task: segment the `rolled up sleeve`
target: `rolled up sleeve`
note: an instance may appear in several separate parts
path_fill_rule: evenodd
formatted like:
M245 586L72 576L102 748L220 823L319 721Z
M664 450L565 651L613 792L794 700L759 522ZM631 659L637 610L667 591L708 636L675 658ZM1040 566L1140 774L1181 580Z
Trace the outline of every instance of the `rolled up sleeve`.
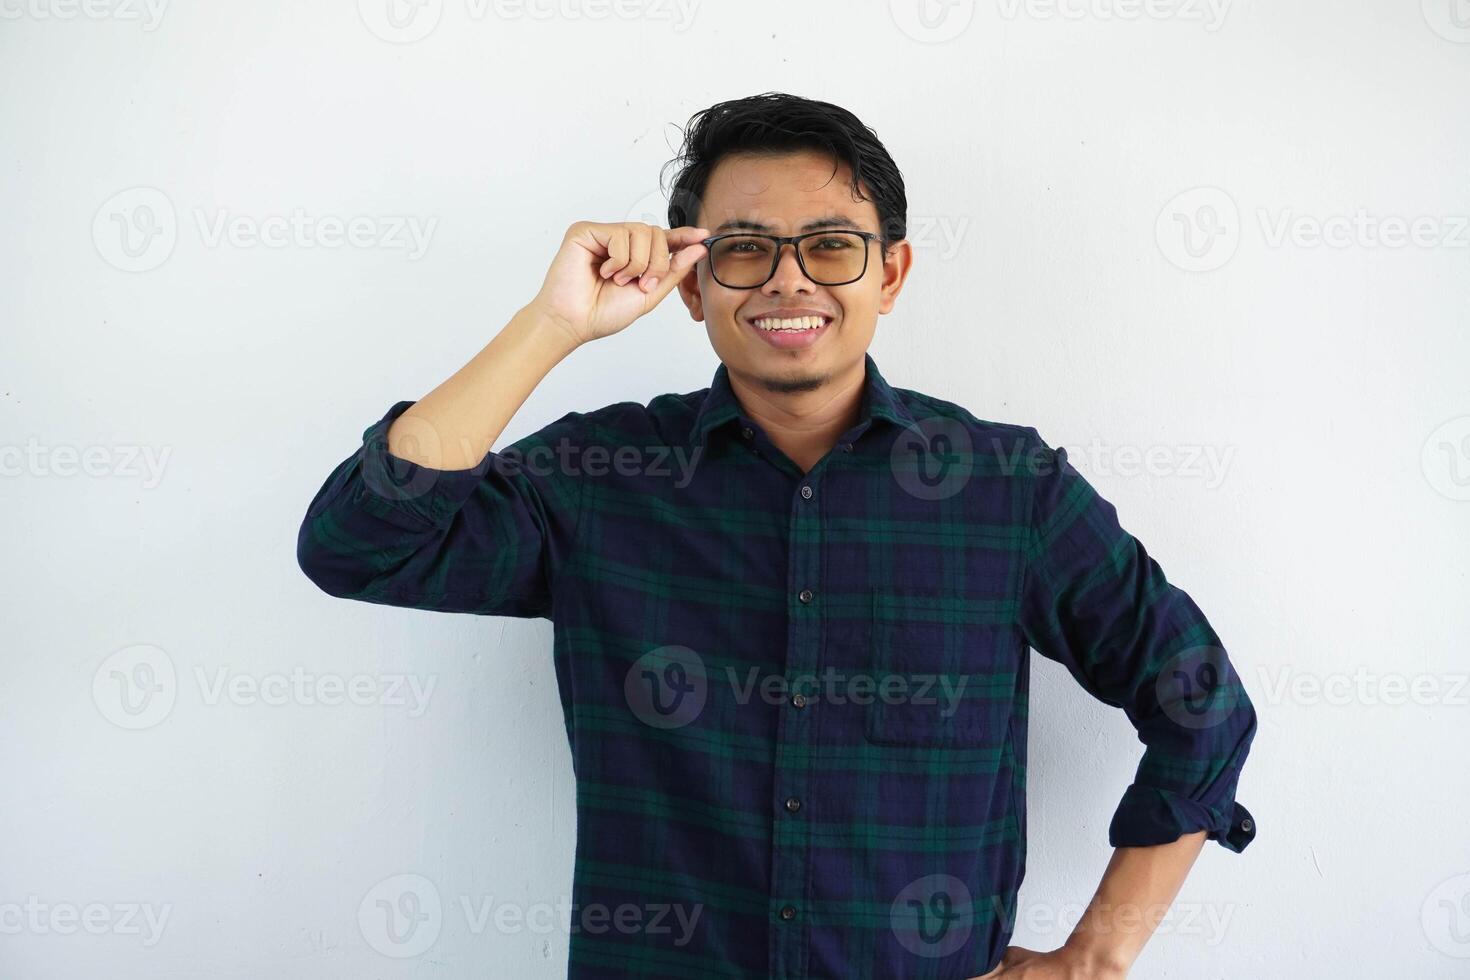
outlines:
M310 503L297 535L297 561L307 578L330 595L370 602L434 610L529 618L550 617L556 574L566 561L575 538L580 489L563 460L581 444L581 413L570 413L499 452L489 452L473 469L437 470L392 455L387 448L387 429L414 401L399 401L363 432L362 445L333 469Z
M1112 847L1165 844L1200 829L1229 850L1240 852L1255 836L1255 819L1235 798L1238 780L1256 730L1256 713L1221 641L1189 594L1171 583L1140 541L1120 526L1116 512L1070 463L1064 447L1050 448L1033 427L1027 558L1021 593L1020 620L1028 643L1042 655L1062 664L1093 697L1124 710L1145 748L1133 782L1125 791L1108 828Z

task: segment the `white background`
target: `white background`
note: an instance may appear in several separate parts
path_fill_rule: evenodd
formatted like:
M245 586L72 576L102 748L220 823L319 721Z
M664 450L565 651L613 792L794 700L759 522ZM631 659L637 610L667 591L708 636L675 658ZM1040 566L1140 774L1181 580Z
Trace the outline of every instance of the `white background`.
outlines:
M959 402L983 418L1032 425L1071 456L1222 635L1260 713L1260 729L1238 793L1260 822L1257 840L1240 856L1211 843L1133 974L1137 978L1460 977L1470 973L1469 690L1470 384L1470 183L1470 7L1447 0L1194 2L934 3L922 20L914 3L519 5L430 0L394 28L385 2L67 6L64 0L0 0L0 492L5 520L0 736L0 976L19 977L561 977L568 936L543 920L500 928L480 911L566 903L571 881L574 788L551 664L549 622L450 616L327 599L295 566L295 531L315 489L394 400L420 397L469 358L536 289L566 226L576 219L665 221L658 176L690 114L716 101L774 89L839 102L876 129L906 176L918 266L870 351L890 382ZM1106 825L1142 751L1123 715L1092 700L1057 666L1037 657L1031 740L1030 858L1016 943L1058 946L1107 863ZM561 364L515 417L500 446L567 412L705 387L717 363L703 331L676 300ZM428 880L443 904L432 946L412 957L383 956L358 917L410 873ZM296 671L386 689L396 675L433 685L426 705L379 693L366 704L266 703L216 684L269 684ZM266 245L250 231L296 211L312 221L366 219L369 239L335 248L310 232ZM151 717L127 714L117 677L157 686ZM396 218L430 230L421 255L391 233ZM1152 471L1119 467L1152 449Z

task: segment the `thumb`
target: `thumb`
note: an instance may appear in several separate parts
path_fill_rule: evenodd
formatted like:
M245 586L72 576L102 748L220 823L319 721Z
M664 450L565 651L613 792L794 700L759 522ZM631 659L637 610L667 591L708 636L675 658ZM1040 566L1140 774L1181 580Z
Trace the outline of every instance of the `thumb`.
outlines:
M653 301L653 305L665 298L684 278L707 252L707 248L703 244L688 245L674 253L670 261L670 267L666 275L659 279L651 280L652 286L647 294Z

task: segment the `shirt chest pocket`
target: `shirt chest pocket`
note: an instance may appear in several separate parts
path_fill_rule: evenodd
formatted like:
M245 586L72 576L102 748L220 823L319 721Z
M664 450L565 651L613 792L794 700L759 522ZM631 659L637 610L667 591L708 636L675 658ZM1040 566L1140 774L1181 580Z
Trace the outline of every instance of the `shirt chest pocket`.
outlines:
M871 700L866 709L865 735L869 742L884 745L950 748L981 748L999 745L1010 713L1009 696L1013 693L1014 671L1000 661L996 630L985 622L984 605L962 591L945 589L888 588L872 590L868 621L867 649L873 674Z

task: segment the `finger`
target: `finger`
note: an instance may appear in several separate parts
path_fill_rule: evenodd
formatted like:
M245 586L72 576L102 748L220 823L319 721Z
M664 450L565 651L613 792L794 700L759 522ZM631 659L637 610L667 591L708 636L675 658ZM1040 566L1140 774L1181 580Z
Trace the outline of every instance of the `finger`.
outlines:
M644 273L650 259L652 242L652 228L646 224L632 224L629 229L629 258L627 263L614 280L619 285L623 285Z
M651 283L647 290L651 302L654 306L671 292L695 266L700 259L707 253L707 248L700 244L693 244L681 249L673 254L668 272Z
M649 271L645 274L656 278L664 276L669 270L672 257L672 249L669 244L667 229L655 226L653 230L653 250L654 258L650 261Z
M584 221L573 225L568 235L568 240L574 241L591 252L595 258L605 261L610 257L610 246L618 227L618 225Z
M673 257L677 250L700 243L711 235L708 228L693 226L681 226L670 229L655 226L664 239L665 249L665 260L664 267L657 276L649 275L645 278L663 279L671 273ZM688 269L679 272L674 282L681 281ZM701 252L693 258L695 263L707 250L701 245Z
M667 242L667 234L664 228L653 226L650 261L640 280L640 286L646 291L650 291L657 286L657 282L668 274L672 257Z
M609 228L607 244L608 257L602 264L599 270L600 275L604 278L610 277L626 265L629 253L628 230L626 226L620 225L614 225Z

